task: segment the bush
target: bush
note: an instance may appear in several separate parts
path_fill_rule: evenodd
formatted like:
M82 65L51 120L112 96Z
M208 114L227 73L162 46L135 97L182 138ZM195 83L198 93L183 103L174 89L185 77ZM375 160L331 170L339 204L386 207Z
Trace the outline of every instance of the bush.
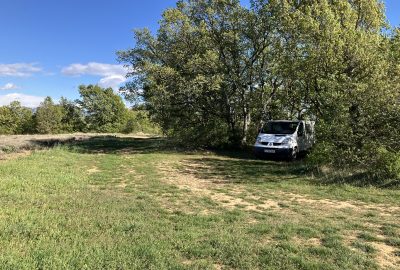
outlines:
M315 147L308 157L307 162L311 167L318 168L318 172L322 168L328 168L332 169L341 175L346 175L346 172L351 172L348 176L353 174L356 171L363 174L364 181L367 183L384 183L391 180L400 180L400 152L390 151L385 147L375 143L365 145L362 149L358 150L351 148L339 148L332 143L322 142L315 146ZM334 177L334 175L329 174L329 177Z
M126 122L122 130L122 132L127 134L132 133L136 133L140 132L148 134L159 134L160 132L159 128L156 124L152 122L147 111L141 110L128 110L126 118Z
M36 131L41 134L56 134L61 132L62 128L62 119L63 115L62 106L56 105L50 97L46 97L44 101L40 105L37 109L35 116L36 127Z
M334 154L333 156L334 150L335 148L333 144L326 142L321 142L314 147L307 160L309 164L313 166L326 165L331 165L335 163Z
M396 153L388 150L385 147L381 146L370 153L369 158L364 164L369 173L375 178L380 179L383 181L387 179L400 179L400 152Z

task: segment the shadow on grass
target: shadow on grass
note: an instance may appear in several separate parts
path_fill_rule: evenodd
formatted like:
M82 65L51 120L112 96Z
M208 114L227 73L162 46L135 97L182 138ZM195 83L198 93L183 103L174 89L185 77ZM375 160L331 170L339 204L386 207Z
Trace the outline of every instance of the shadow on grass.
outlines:
M308 177L311 173L305 162L301 160L294 162L289 162L269 160L260 160L255 158L251 151L237 150L239 151L213 151L214 155L210 155L203 158L191 158L184 161L184 165L177 169L184 175L190 174L202 179L208 179L215 182L244 183L251 183L255 184L268 183L277 183L287 181L292 181L301 180L313 185L329 185L346 184L359 187L372 186L391 189L398 189L400 185L399 181L395 181L382 183L370 178L365 173L356 173L345 176L338 174L317 175L315 178ZM77 137L64 140L60 139L32 140L31 142L41 148L47 148L61 145L75 152L91 154L101 153L124 154L169 153L179 153L192 154L196 153L185 148L178 147L166 138L158 137L121 137L105 135L104 136L88 137Z
M178 169L183 175L188 174L193 174L203 179L210 179L210 181L226 181L232 183L265 183L265 181L274 182L295 179L304 174L304 163L300 161L292 163L288 162L256 159L251 151L236 150L238 151L212 151L213 155L207 155L203 158L191 158L186 160L188 165ZM135 154L158 153L175 153L196 154L196 151L191 151L186 148L177 147L166 138L158 137L141 138L135 137L97 136L95 137L76 137L65 140L51 139L30 141L40 147L46 148L58 146L62 146L72 151L81 153L94 154L102 153L107 154Z
M239 183L252 184L275 183L303 179L306 173L304 163L302 162L295 162L291 163L287 162L281 162L269 160L258 160L246 154L247 155L233 155L228 158L219 156L213 157L190 159L185 160L184 163L189 165L179 169L182 174L190 174L202 179L207 179L215 183Z
M76 152L85 153L102 153L109 154L116 153L114 154L122 153L126 154L145 153L159 153L177 151L183 151L169 144L167 139L159 137L146 137L142 138L136 137L121 137L105 135L104 136L84 137L80 137L70 138L66 140L59 139L33 140L30 142L42 148L49 148L57 146L63 146Z
M325 174L325 175L320 174L317 178L318 183L326 185L348 185L358 187L376 187L386 189L400 189L400 180L393 180L389 179L383 180L366 172L349 173L345 171L342 172Z
M216 151L217 158L208 158L188 159L187 164L193 163L180 170L184 174L191 174L203 179L208 179L213 182L258 184L267 183L282 183L286 181L300 181L309 185L322 186L347 185L357 187L375 187L383 189L400 189L400 180L389 180L383 181L373 177L365 172L359 172L355 169L351 173L343 171L325 174L317 173L305 160L305 156L294 162L290 162L279 160L264 160L256 159L250 151Z

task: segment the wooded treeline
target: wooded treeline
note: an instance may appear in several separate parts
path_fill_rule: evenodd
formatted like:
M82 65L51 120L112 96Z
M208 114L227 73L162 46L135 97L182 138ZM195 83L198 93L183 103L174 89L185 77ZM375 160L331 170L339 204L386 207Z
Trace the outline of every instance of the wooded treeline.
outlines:
M144 101L150 113L165 133L184 143L215 147L247 145L252 144L259 128L269 119L316 119L318 145L309 158L319 164L332 164L338 166L358 166L378 175L400 177L400 108L400 29L391 29L386 20L384 3L377 0L252 0L250 7L243 7L238 0L180 0L175 7L167 10L163 13L158 32L153 35L148 29L136 30L135 35L136 43L135 48L119 52L119 58L131 68L131 80L123 89L128 99Z
M158 132L156 125L150 122L147 112L139 106L133 109L128 109L119 95L115 94L112 88L104 89L98 86L90 85L88 86L79 86L80 99L73 101L62 98L57 105L50 97L45 98L38 108L32 109L21 106L20 102L16 101L6 106L0 107L0 134L53 134L62 133L85 132L114 133L119 132L125 133L140 132L153 133Z

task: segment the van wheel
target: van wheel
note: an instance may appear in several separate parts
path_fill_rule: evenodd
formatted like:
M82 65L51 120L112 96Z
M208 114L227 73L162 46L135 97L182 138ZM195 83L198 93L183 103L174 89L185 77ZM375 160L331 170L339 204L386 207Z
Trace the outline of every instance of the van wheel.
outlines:
M296 160L298 155L298 151L297 148L293 148L293 149L289 156L289 160L292 161Z

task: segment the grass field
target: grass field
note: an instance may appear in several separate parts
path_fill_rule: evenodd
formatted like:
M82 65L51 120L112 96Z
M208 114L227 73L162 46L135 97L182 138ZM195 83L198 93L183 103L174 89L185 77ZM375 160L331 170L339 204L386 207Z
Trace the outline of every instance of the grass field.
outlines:
M229 152L186 152L170 146L164 139L139 137L89 137L46 150L42 150L0 161L0 269L7 269L392 269L400 269L400 190L356 187L348 185L326 184L305 174L302 162L291 163L257 160L248 155Z

